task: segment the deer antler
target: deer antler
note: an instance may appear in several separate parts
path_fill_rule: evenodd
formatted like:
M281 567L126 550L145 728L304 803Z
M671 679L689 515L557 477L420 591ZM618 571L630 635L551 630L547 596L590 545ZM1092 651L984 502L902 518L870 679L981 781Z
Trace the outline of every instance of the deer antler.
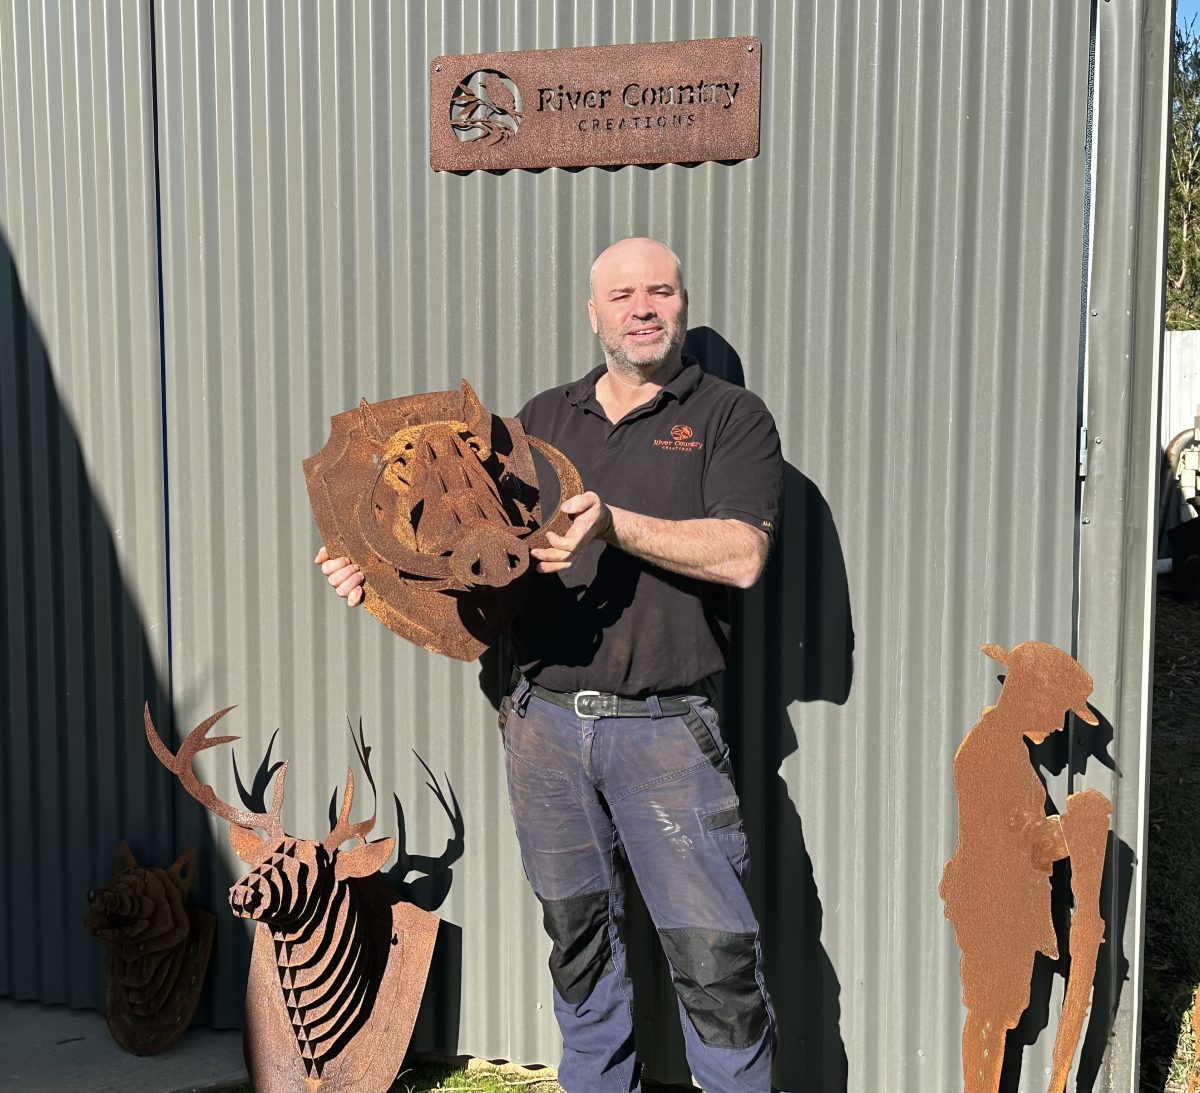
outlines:
M331 852L350 839L357 838L365 843L366 837L375 826L377 811L377 790L369 766L369 759L371 748L366 745L360 717L357 737L353 725L348 719L352 739L364 771L373 792L373 813L368 819L352 824L348 822L354 794L354 780L352 770L348 768L341 810L336 823L323 844L326 850Z
M145 733L151 748L161 763L176 776L184 789L211 812L232 824L250 830L256 829L264 831L269 837L278 838L283 836L280 816L283 799L287 762L283 763L275 783L273 804L269 813L255 812L236 808L220 800L210 786L201 782L192 769L193 758L201 751L240 739L235 736L224 736L208 739L207 734L212 727L235 707L231 706L217 712L195 727L182 742L177 753L172 753L159 736L152 721L147 703L144 710Z

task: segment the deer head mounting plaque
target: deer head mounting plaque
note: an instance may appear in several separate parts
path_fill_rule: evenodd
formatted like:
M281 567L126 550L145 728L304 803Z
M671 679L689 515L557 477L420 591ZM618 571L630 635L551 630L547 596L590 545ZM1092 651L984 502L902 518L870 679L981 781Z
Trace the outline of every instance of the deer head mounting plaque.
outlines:
M87 930L108 947L105 1020L116 1043L132 1053L141 1056L159 1053L174 1043L189 1025L197 1007L211 950L215 921L213 915L188 902L194 875L195 852L189 849L168 869L139 866L129 845L123 842L117 850L108 886L88 894L89 908L85 920Z
M281 817L287 762L276 774L271 810L258 813L226 804L191 769L198 752L238 739L231 736L208 738L207 733L233 707L217 712L192 730L174 755L158 736L146 706L145 731L154 754L177 778L185 790L215 815L228 822L232 849L251 869L230 888L229 901L235 915L257 922L247 989L246 1057L257 1093L289 1093L293 1090L380 1091L389 1089L401 1065L417 1015L437 933L438 917L399 900L379 872L393 851L394 839L367 841L376 817L350 822L354 793L354 773L348 770L340 811L332 831L323 839L301 839L283 831ZM374 795L376 789L369 767L370 748L356 738L356 751Z
M567 458L546 442L526 435L516 419L500 419L487 411L465 379L459 391L434 392L360 406L332 417L330 437L321 451L303 462L314 517L330 557L348 556L366 575L363 604L368 611L397 634L432 651L463 660L474 660L500 635L521 604L532 548L547 545L547 532L564 533L570 521L560 511L543 524L533 451L540 453L558 479L558 494L564 500L582 491L579 475Z
M1112 803L1095 789L1069 795L1063 815L1046 815L1046 791L1030 760L1024 739L1037 743L1062 728L1068 711L1090 726L1099 724L1087 703L1094 681L1068 653L1042 642L1026 641L1009 650L987 644L982 651L1008 669L996 707L987 707L957 749L953 770L960 815L956 852L945 865L940 891L961 952L962 999L967 1012L962 1041L964 1088L968 1093L993 1093L999 1086L1007 1031L1015 1027L1029 1003L1035 953L1058 959L1057 937L1051 915L1051 874L1054 861L1069 857L1074 908L1070 925L1071 966L1054 1047L1049 1093L1063 1092L1088 1006L1104 924L1098 907Z

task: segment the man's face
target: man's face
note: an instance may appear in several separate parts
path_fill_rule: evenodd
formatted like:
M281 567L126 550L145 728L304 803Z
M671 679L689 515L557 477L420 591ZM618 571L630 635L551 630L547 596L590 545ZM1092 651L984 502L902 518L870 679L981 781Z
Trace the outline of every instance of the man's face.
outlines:
M592 329L597 334L609 362L620 369L647 375L681 351L687 329L687 295L682 286L675 259L667 249L647 240L627 240L610 248L601 256L593 272L591 297L588 304Z

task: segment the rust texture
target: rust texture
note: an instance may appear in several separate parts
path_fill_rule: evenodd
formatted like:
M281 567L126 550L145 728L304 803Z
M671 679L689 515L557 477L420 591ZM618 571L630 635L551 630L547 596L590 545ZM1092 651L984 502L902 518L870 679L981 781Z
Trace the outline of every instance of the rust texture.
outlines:
M190 904L188 899L195 870L195 852L189 848L169 869L142 867L127 844L123 842L117 850L108 886L90 893L85 925L89 932L107 946L108 956L105 1008L106 1022L115 1041L127 1051L142 1056L159 1053L174 1043L190 1023L197 1007L211 951L215 920L212 914Z
M578 167L744 160L759 155L761 44L758 38L746 37L460 55L436 57L430 65L430 166L437 171L505 170L516 168Z
M248 1068L257 1093L288 1093L297 1089L370 1092L389 1089L403 1061L421 1001L439 922L438 916L401 901L379 872L395 847L392 837L368 842L376 814L355 823L349 820L354 796L354 772L348 770L340 811L329 835L322 840L297 838L284 832L280 819L288 763L280 765L269 812L238 808L219 800L212 787L201 782L191 767L198 752L238 739L230 736L208 738L208 732L232 707L218 712L194 728L173 755L157 734L147 705L144 730L155 756L176 776L185 790L214 814L228 822L231 847L251 869L230 888L229 901L235 915L257 922L247 988L245 1047ZM374 796L375 789L361 728L354 745Z
M474 660L499 637L518 609L526 590L531 549L547 545L547 532L565 533L570 519L558 510L544 525L532 452L540 452L557 478L559 498L566 499L583 491L579 475L564 455L538 438L526 436L517 419L500 419L487 411L465 379L459 391L435 392L368 404L332 417L330 437L320 452L304 461L304 471L316 523L330 557L349 557L365 574L363 606L390 630L429 650L463 660Z
M960 970L967 1013L963 1034L964 1089L969 1093L993 1093L998 1089L1007 1031L1015 1027L1029 1003L1035 952L1057 959L1059 955L1051 908L1050 875L1056 860L1070 857L1074 909L1070 930L1071 966L1055 1044L1050 1093L1062 1093L1087 1009L1104 925L1098 906L1111 803L1095 789L1070 795L1062 816L1046 816L1046 792L1031 761L1024 739L1037 743L1062 728L1068 711L1092 727L1099 723L1087 704L1094 682L1068 653L1040 642L1026 641L1009 650L987 644L982 650L1008 669L996 707L988 707L959 746L953 765L959 812L959 834L955 853L945 866L940 891L962 955Z

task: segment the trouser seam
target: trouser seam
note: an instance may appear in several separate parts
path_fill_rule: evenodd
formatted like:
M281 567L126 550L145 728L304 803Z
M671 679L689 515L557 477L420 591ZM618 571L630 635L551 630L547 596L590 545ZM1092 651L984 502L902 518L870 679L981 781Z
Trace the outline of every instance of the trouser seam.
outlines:
M545 777L557 782L573 783L571 776L567 773L544 769L533 764L519 756L508 747L506 742L504 749L505 753L511 760L524 768L541 777Z
M610 821L613 833L606 851L596 830L591 811L580 790L577 779L570 779L569 784L580 805L591 835L593 845L606 866L608 874L608 903L606 912L610 949L613 965L622 994L630 1011L630 1017L632 1022L632 999L624 983L625 952L621 952L621 968L616 967L616 957L620 941L613 915L613 899L616 876L614 861L613 846L618 834L614 818ZM595 786L591 785L594 804L604 797Z
M656 778L629 789L619 795L611 798L611 803L615 804L645 790L661 786L702 769L711 765L708 760L704 760L692 766L676 772Z
M614 899L620 886L615 860L615 849L619 836L614 820L612 824L612 834L610 838L607 857L609 877L608 925L610 946L617 983L625 1000L631 1024L633 1024L633 1001L631 992L627 988L627 953L620 935L619 927L613 912ZM621 913L624 914L624 898L621 898Z

